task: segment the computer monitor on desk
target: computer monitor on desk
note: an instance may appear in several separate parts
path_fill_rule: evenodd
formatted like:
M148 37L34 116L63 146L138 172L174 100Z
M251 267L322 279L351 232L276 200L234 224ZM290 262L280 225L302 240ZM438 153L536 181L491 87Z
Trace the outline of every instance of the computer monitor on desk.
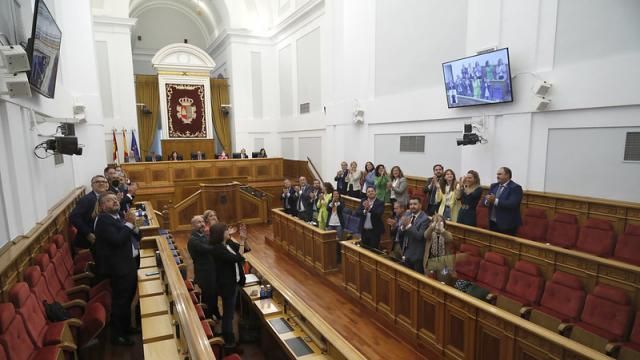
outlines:
M232 152L232 158L235 159L239 159L241 158L241 154L239 153L234 152L233 154Z
M252 152L252 153L251 157L254 158L259 158L259 154L261 153L257 152Z

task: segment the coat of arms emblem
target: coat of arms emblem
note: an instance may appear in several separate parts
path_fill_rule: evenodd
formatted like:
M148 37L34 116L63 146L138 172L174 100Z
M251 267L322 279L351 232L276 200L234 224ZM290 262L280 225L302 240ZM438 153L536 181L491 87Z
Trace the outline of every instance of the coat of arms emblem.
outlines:
M177 114L183 124L190 124L195 119L196 115L196 107L193 105L194 101L193 99L186 97L178 99L179 103L176 107Z

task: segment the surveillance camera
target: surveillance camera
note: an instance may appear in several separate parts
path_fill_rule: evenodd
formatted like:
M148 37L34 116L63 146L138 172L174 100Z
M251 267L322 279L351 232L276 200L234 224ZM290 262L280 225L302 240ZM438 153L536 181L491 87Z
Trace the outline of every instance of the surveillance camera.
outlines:
M232 105L230 104L221 104L220 106L223 113L225 114L229 114L232 108Z
M470 145L474 145L482 142L482 138L478 135L474 133L464 133L462 139L458 138L457 141L457 146L464 145L462 146Z

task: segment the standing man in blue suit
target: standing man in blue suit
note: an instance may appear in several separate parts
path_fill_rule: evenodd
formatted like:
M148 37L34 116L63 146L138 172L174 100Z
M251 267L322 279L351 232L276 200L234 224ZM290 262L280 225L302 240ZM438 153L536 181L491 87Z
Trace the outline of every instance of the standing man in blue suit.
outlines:
M500 167L497 172L497 178L498 182L491 184L488 195L486 195L483 204L489 208L489 220L490 230L510 235L515 235L518 228L521 224L520 206L523 194L522 187L510 179L512 178L512 171L507 167Z

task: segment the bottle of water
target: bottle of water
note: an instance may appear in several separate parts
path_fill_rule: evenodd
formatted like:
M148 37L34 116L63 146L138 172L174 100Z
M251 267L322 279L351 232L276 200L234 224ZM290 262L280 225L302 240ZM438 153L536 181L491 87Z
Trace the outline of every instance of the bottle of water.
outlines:
M271 298L272 296L272 289L271 285L267 285L266 288L266 296L267 298Z
M260 299L265 299L267 295L266 294L266 290L265 286L261 286L260 289Z

